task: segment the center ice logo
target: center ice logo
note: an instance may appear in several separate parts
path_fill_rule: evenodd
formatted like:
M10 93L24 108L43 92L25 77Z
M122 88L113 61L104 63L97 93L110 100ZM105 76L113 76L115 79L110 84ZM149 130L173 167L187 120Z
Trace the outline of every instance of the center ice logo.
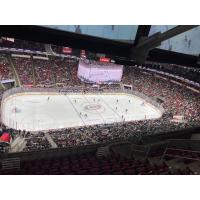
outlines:
M105 110L103 106L101 104L93 103L94 104L90 104L84 105L84 109L85 111L94 112L103 112Z
M85 108L87 110L97 110L101 108L102 106L99 104L89 104L91 105L86 105Z

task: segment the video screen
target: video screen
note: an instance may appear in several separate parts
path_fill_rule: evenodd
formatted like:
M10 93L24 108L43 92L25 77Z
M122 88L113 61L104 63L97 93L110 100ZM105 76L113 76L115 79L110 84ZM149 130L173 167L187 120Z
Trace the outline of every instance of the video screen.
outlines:
M138 29L138 25L48 25L44 26L46 27L59 30L73 32L80 34L82 34L99 37L114 40L118 40L132 43L135 39L136 34Z
M200 51L200 26L197 27L192 29L162 42L162 44L158 47L161 49L172 51L180 53L188 54L193 55L199 55ZM161 32L162 33L167 31L170 29L175 27L175 25L158 25L160 26L155 25L151 27L151 29L149 35L150 36L157 32Z
M82 60L80 60L79 63L77 76L84 82L101 84L108 83L116 83L121 81L123 72L123 67L124 66L111 63L102 63L94 61Z
M150 36L158 32L164 33L165 32L177 26L178 25L152 25L150 30L149 35Z

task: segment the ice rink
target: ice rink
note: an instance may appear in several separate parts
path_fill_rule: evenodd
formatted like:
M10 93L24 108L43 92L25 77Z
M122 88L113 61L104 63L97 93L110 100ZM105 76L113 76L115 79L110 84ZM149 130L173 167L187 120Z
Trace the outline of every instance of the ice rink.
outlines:
M68 95L60 94L23 93L25 94L9 96L4 102L2 106L2 121L9 127L23 130L32 131L63 128L105 123L106 124L116 122L139 120L147 119L160 118L162 114L158 109L135 96L128 94L66 94Z

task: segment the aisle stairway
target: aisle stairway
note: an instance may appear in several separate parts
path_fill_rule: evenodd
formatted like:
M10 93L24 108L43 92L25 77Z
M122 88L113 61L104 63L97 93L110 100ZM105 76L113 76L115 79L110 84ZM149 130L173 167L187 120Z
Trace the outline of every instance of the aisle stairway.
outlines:
M0 82L0 91L1 89L4 90L6 89L4 85Z
M102 174L103 175L109 174L108 175L114 174L113 175L119 174L118 175L122 174L126 175L147 174L171 174L171 173L167 165L164 163L157 165L152 164L147 161L142 161L134 159L120 159L113 156L106 158L100 158L102 159L97 158L92 152L76 155L64 156L52 158L47 158L28 160L24 161L20 163L20 170L0 170L0 174L64 174L68 175L73 174L82 175L86 174L90 175L94 174L98 175Z
M49 134L50 133L45 133L45 136L49 143L51 144L52 148L57 148L57 145L53 140Z
M19 136L11 143L10 152L19 152L23 151L24 147L25 149L26 143L26 142L24 138L20 136Z
M3 159L1 162L1 166L2 170L19 170L20 168L20 158L6 158L8 159Z
M105 146L103 147L99 147L96 153L96 157L99 158L104 157L108 157L110 154L109 146Z

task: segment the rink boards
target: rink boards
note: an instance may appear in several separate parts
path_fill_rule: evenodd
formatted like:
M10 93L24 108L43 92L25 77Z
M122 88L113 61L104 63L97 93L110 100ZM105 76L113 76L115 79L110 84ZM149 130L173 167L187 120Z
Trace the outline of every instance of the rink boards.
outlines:
M116 122L120 122L140 120L161 118L162 112L156 107L146 102L142 99L134 95L123 93L97 93L99 94L89 93L85 94L79 93L69 93L65 94L59 93L31 92L29 93L18 93L8 97L2 102L1 111L2 122L6 125L12 128L30 131L36 131L74 127L87 126L97 124L107 124Z

